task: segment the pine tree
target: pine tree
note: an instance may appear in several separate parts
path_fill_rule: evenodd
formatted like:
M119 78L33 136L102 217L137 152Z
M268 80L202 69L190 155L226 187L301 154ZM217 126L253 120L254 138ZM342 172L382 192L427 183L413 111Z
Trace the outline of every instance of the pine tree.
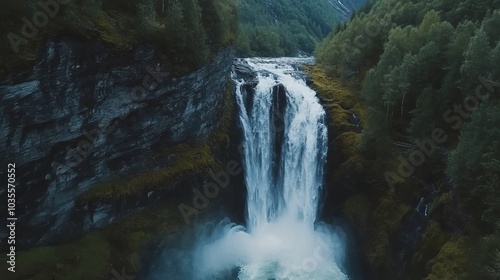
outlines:
M420 95L419 93L416 103L416 108L411 112L413 116L409 124L408 128L408 132L411 136L415 138L420 139L431 136L432 131L435 127L435 120L437 104L436 99L437 92L430 87L425 88Z
M460 68L463 63L464 53L467 49L468 43L474 34L476 30L475 25L470 21L466 20L458 25L454 32L451 40L448 47L446 54L447 59L450 66L450 71L455 71L459 72Z
M491 52L491 79L497 82L500 81L500 41L499 41L496 46Z
M466 94L471 94L473 89L477 84L477 80L478 76L488 77L490 66L490 48L488 38L485 32L480 29L475 34L471 39L466 50L464 54L464 62L460 69L461 73L461 83L462 87Z
M498 29L500 25L500 11L497 10L497 11L483 20L481 29L485 32L488 37L489 42L493 44L492 48L496 45L493 45L500 40L500 33Z
M200 63L205 61L208 55L208 48L206 42L207 37L201 20L202 18L202 13L201 8L197 1L198 0L183 0L184 21L186 25L187 30L185 36L187 42L185 51L189 53L187 57L191 64L196 65Z

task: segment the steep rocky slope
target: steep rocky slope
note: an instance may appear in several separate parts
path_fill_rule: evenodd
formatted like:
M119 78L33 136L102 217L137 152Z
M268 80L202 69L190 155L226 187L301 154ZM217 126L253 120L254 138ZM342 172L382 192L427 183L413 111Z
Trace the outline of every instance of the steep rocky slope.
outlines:
M150 204L172 190L188 177L196 182L196 175L210 169L217 160L212 152L221 143L228 141L227 136L220 136L213 142L207 141L219 125L226 101L224 97L233 56L232 48L220 52L205 66L184 76L168 75L169 69L157 63L157 53L152 46L143 45L131 51L119 52L102 44L55 37L48 40L32 71L13 73L0 83L0 149L3 155L2 164L15 163L17 172L16 194L18 198L17 211L19 215L18 242L23 247L54 242L63 237L68 240L93 228L103 228L114 220ZM187 188L188 198L191 191ZM0 196L6 196L5 190Z

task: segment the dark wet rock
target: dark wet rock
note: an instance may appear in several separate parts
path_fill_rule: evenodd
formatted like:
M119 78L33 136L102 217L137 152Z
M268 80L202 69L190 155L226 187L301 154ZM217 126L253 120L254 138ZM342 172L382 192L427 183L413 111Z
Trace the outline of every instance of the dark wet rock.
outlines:
M6 80L0 82L0 151L3 155L2 166L16 162L16 189L18 221L18 237L19 246L49 243L66 234L68 221L78 215L89 215L84 211L93 211L93 224L85 225L85 229L110 223L114 217L102 215L110 211L105 206L74 212L76 198L96 184L122 174L132 174L148 169L147 160L165 145L206 138L216 127L224 104L224 92L235 52L231 49L222 50L211 62L196 71L180 76L170 74L167 66L158 64L154 47L143 45L132 51L119 51L97 43L76 41L65 38L52 38L46 44L31 71L11 74ZM137 201L121 201L122 208L141 204L139 197ZM166 166L175 160L174 156L161 163ZM5 191L0 191L1 201L7 201ZM6 204L2 202L0 210L6 212Z

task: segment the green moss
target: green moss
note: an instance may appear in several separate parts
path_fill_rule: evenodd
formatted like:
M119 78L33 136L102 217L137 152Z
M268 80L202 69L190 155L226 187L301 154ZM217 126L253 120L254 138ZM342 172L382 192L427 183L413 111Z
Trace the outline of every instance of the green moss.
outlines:
M339 179L343 176L347 176L354 173L358 172L362 172L367 169L368 164L366 160L359 152L360 134L355 132L345 132L337 136L333 141L333 146L336 153L341 162L340 166L336 170L336 178Z
M169 157L174 156L174 161L173 165L157 170L144 172L139 174L128 180L112 180L97 184L80 196L76 202L82 205L91 204L101 201L105 201L112 198L121 198L131 196L150 191L172 186L186 178L194 176L206 172L211 169L217 169L224 168L214 155L214 150L225 151L229 146L230 140L229 131L234 115L234 103L231 84L228 80L224 95L224 104L221 117L217 128L206 140L190 144L186 143L181 143L177 145L165 148L151 159L149 163L153 168Z
M126 267L128 272L133 273L137 272L141 265L140 259L140 255L144 253L144 250L151 241L177 231L184 225L184 221L175 204L167 206L154 207L144 210L137 214L130 216L123 220L116 223L104 231L104 234L109 241L112 249L111 255L112 257L112 263L114 267Z
M429 209L429 212L431 216L439 220L440 221L444 221L449 217L451 204L452 202L452 194L448 192L449 193L444 193L437 198L436 198L434 202Z
M354 174L364 173L368 169L368 162L360 152L359 148L360 142L360 134L354 131L359 128L349 122L354 112L357 115L361 126L364 122L365 108L363 103L355 92L356 90L353 86L345 83L338 79L328 76L324 70L318 66L306 66L305 70L311 78L313 82L312 87L316 89L318 96L322 102L329 119L329 129L334 138L330 144L334 147L336 157L337 157L341 165L335 168L335 179L338 184L344 177Z
M330 77L323 69L316 65L305 67L305 69L313 81L313 86L317 91L319 97L324 103L331 120L333 120L332 125L338 125L340 128L348 126L347 118L353 111L358 117L362 126L364 123L366 112L366 108L364 104L356 93L356 90L353 85L349 85L337 78Z
M400 227L401 227L403 218L409 213L410 207L394 200L394 198L390 196L387 196L380 198L374 206L373 213L370 219L372 222L371 229L367 234L368 239L367 252L369 263L374 267L378 268L387 266L387 262L389 254L389 246L391 239Z
M354 127L356 126L348 122L352 115L350 111L344 109L337 103L328 103L324 106L328 114L330 120L329 125L335 132L346 131L356 128Z
M437 256L440 250L446 242L450 241L450 235L444 232L438 222L431 220L426 230L421 239L417 245L416 250L411 261L409 269L409 280L419 280L427 276L430 267L427 267L427 262L431 260Z
M214 165L215 161L211 154L210 148L207 143L202 143L192 144L183 143L167 148L161 153L153 158L153 162L163 159L171 155L175 156L174 165L153 171L147 171L140 174L127 181L114 180L98 184L83 194L78 199L78 203L92 203L105 200L111 198L120 198L135 195L149 191L173 185L185 178L198 174L205 171L209 168Z
M225 89L224 94L224 104L221 117L219 119L219 123L217 128L209 137L207 141L211 147L219 147L225 149L229 147L230 141L229 131L234 117L236 113L235 108L234 85L230 79L227 80Z
M90 232L82 238L60 246L34 248L17 254L17 274L6 273L4 269L0 273L0 279L69 279L75 280L84 279L111 279L110 271L114 267L120 274L123 267L131 276L141 268L141 256L152 241L177 231L185 225L184 220L176 205L172 205L151 207L117 222L105 230ZM234 108L234 102L232 94L232 87L229 82L226 88L224 106L219 125L206 141L191 144L183 143L166 148L152 158L149 164L155 166L157 162L162 161L167 157L175 155L174 165L155 171L150 171L142 173L129 180L114 180L96 185L78 198L78 203L96 203L107 199L125 197L173 184L181 180L207 171L218 167L219 163L214 158L211 147L223 150L228 147L230 139L228 133L233 120ZM5 263L7 257L0 257L1 261Z
M141 265L141 257L147 245L153 240L177 231L183 226L184 222L180 213L176 207L172 205L152 208L128 217L118 222L105 230L87 233L84 237L59 246L46 246L18 252L16 259L16 273L9 272L5 269L0 271L0 279L46 280L50 279L65 280L86 280L90 279L101 280L113 279L111 272L113 268L120 273L123 267L130 276L137 273ZM7 259L4 253L0 258L1 263L6 263Z
M453 280L468 279L465 272L466 262L466 257L465 250L466 252L465 239L462 237L454 237L442 247L437 257L430 261L429 265L431 265L431 271L426 280Z
M102 232L93 232L80 239L69 244L51 247L41 247L19 252L16 259L16 273L12 273L4 269L0 272L0 279L37 279L44 280L51 279L66 280L109 279L111 269L110 260L109 244L103 237ZM0 259L5 265L6 257L1 256Z

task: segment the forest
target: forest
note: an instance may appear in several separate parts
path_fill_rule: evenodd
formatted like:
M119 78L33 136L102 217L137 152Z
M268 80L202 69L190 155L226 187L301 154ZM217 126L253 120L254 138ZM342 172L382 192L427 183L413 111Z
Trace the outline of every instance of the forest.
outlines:
M4 1L0 4L0 32L5 33L8 38L0 43L0 54L17 53L15 56L4 55L0 56L0 63L5 66L0 70L0 75L8 73L12 69L21 68L32 63L47 36L64 35L86 40L98 40L124 51L132 49L141 43L149 43L161 50L163 62L169 64L172 72L184 72L200 66L221 48L234 43L238 34L236 0L124 0L81 0L53 2L43 6L36 0ZM24 16L42 13L47 9L48 13L46 22L42 19L39 27L34 27L32 22L40 19L28 18ZM36 30L36 35L31 38L23 38L22 33L23 22Z
M393 147L393 141L406 141L415 144L427 152L426 157L425 176L430 177L433 172L442 168L436 163L444 160L445 174L455 186L451 193L461 220L450 227L473 240L468 267L470 273L489 279L499 279L500 271L486 264L500 258L493 248L499 244L500 222L500 109L498 96L500 83L500 0L439 0L412 1L382 0L376 2L372 8L358 13L347 25L338 27L317 47L315 54L318 63L330 76L359 84L359 95L368 107L366 122L362 135L360 147L366 157L384 166L386 171L396 157ZM381 171L390 185L397 189L406 180L401 174L386 172ZM439 156L436 150L440 150L443 155ZM441 193L450 191L439 189Z
M339 22L338 16L333 6L329 1L323 0L304 1L296 0L279 0L275 1L259 0L240 0L238 4L240 31L237 44L237 48L241 56L262 56L266 57L293 56L297 55L299 51L310 54L314 51L316 44L327 35L335 24Z
M41 6L37 0L9 1L0 3L1 11L0 31L8 35L8 40L3 40L0 46L0 53L7 53L13 50L18 55L1 57L1 62L7 66L0 71L6 73L13 68L21 68L32 63L43 42L44 37L63 34L83 39L98 40L112 45L122 50L130 49L142 42L149 42L162 50L164 62L168 62L175 72L183 72L195 68L205 62L220 48L235 43L240 57L257 56L296 56L299 52L311 55L317 45L331 30L340 21L333 4L326 0L303 1L291 0L266 1L234 0L142 0L138 1L96 0L86 0L62 1L66 4L48 1L46 5ZM37 31L37 36L31 39L20 36L24 15L34 14L49 8L49 20L39 28L33 25L31 17L25 20Z
M309 202L308 230L324 222L345 229L346 264L338 265L352 280L365 279L353 272L372 274L366 279L447 280L500 280L500 0L40 0L0 0L0 113L2 149L18 167L20 223L18 256L26 269L14 279L110 279L112 269L126 269L140 276L153 268L192 271L191 260L183 254L199 245L180 207L197 200L213 181L219 182L234 159L242 160L241 171L262 165L252 176L269 181L248 180L246 171L234 176L226 192L218 191L203 210L192 210L195 216L225 210L240 230L251 215L245 207L260 199L253 216L269 223L281 209L259 212L265 206L288 202L298 209ZM69 176L50 164L69 157L80 146L90 127L99 131L121 121L114 133L101 134ZM307 126L284 126L294 138L273 138L267 125L276 121L275 109L293 112L298 121L278 120ZM277 194L294 183L308 182L315 194L311 198L285 199L285 194L297 194L297 189ZM291 242L276 251L288 257L285 248L293 248L303 237L286 224L277 239ZM263 186L272 186L271 195L247 195ZM266 256L267 243L254 243L263 246L246 246ZM132 98L137 86L147 92L144 99ZM305 149L314 143L318 157L313 159ZM153 89L146 88L147 81L162 75ZM340 17L337 5L342 5L348 12ZM251 142L250 134L269 141ZM260 279L289 279L281 276L264 276ZM288 156L296 169L283 164ZM255 152L244 154L246 147L255 147ZM254 116L252 125L242 123ZM359 7L349 18L351 7ZM164 279L166 273L150 280ZM302 194L313 194L307 187Z

